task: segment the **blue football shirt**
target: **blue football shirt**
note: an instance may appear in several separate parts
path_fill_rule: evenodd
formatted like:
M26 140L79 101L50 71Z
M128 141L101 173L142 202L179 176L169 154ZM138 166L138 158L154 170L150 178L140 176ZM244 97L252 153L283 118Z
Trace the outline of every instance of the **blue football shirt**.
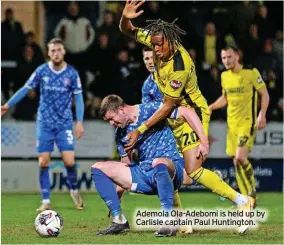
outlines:
M40 99L38 111L38 120L47 124L51 127L55 127L69 123L72 123L73 119L72 110L72 99L74 94L82 93L82 88L80 78L77 71L71 66L67 64L64 68L59 71L53 70L51 62L48 62L38 67L28 80L25 86L31 89L37 87L39 84L40 88Z
M143 104L152 102L156 101L158 102L162 102L163 98L163 97L157 85L153 79L153 75L151 73L146 80L144 82L142 89L142 102Z
M168 127L167 120L163 120L142 135L139 136L138 141L135 146L138 152L138 156L140 165L143 171L147 172L152 169L152 163L155 158L167 158L171 160L176 164L181 164L180 157L173 134L170 128ZM119 153L122 157L128 155L124 150L124 146L127 142L126 137L128 133L138 128L141 124L152 116L162 103L156 102L150 103L137 105L139 113L137 121L133 123L128 125L124 128L116 128L115 133L115 139ZM184 167L181 165L182 169Z

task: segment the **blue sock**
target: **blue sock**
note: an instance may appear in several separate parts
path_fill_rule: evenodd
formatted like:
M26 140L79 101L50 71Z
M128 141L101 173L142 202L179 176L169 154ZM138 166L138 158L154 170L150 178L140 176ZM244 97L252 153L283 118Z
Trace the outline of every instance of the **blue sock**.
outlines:
M39 175L40 189L43 201L45 199L50 199L50 186L49 171L49 167L40 167L39 170Z
M100 170L96 168L92 168L92 178L95 184L97 190L101 197L104 201L108 207L111 212L113 217L118 216L121 212L121 208L119 199L113 183L111 179L104 173Z
M77 171L76 164L75 164L71 167L67 167L66 165L67 172L66 183L69 189L74 190L76 190L78 188L77 185Z
M164 164L159 164L154 167L155 171L157 187L158 191L158 195L161 202L161 206L163 210L169 212L171 211L173 207L173 203L174 189L173 182L168 171L168 167Z

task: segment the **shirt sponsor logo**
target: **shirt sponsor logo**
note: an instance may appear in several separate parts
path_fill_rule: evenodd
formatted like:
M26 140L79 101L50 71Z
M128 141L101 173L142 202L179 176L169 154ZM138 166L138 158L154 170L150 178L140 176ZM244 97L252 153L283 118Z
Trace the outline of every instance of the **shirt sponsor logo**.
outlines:
M56 87L44 86L44 89L47 90L51 90L61 92L65 92L69 90L66 88L60 88Z
M173 89L177 89L181 87L182 85L182 83L181 82L176 80L172 80L170 83L170 85Z
M48 82L50 78L46 76L44 78L43 76L43 81L46 82Z
M226 93L230 94L229 93L231 94L238 93L244 93L245 91L244 92L244 87L239 87L237 88L231 88L225 89Z

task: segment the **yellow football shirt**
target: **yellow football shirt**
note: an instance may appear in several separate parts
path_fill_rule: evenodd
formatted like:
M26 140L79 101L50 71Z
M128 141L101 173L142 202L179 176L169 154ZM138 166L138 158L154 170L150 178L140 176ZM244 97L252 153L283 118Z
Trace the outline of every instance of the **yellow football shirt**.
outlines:
M247 124L255 124L257 113L257 103L258 95L257 90L264 88L266 86L260 74L256 68L252 69L246 69L242 68L238 73L234 73L230 70L226 71L221 74L221 78L222 88L223 94L225 94L228 102L227 113L227 122L230 124L235 124L239 126Z
M196 113L202 118L202 113L209 114L209 109L206 101L199 89L197 82L197 78L194 64L191 58L188 53L182 45L179 45L176 50L172 57L167 61L163 61L155 57L155 64L154 79L163 95L171 98L180 100L179 104L186 106L189 106L195 109ZM151 42L151 37L149 34L146 40L147 30L143 31L143 29L137 27L136 35L135 37L137 41L153 49L153 46Z

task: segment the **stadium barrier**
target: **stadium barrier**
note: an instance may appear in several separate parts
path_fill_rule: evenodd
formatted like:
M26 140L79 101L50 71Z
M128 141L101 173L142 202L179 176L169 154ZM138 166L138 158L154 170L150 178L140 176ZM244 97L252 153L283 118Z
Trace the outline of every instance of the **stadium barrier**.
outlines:
M23 192L28 193L35 192L39 192L38 173L38 164L36 160L2 160L2 173L1 184L3 193L11 192L18 193ZM257 191L283 191L283 160L257 160L252 162L255 173ZM79 189L83 192L94 192L95 190L94 184L91 177L91 165L97 161L95 160L79 160L76 162L78 170L78 183ZM52 192L63 192L67 191L66 180L66 170L63 162L58 160L59 161L52 161L50 167L50 180ZM223 173L224 179L227 182L234 188L236 188L235 173L232 161L228 159L224 160L216 160L208 159L203 166L213 170L218 169ZM182 186L180 190L183 191L201 191L205 190L203 186L196 185L194 186Z
M3 121L1 128L1 150L2 158L32 158L37 156L35 148L36 147L35 130L36 126L35 122L7 122ZM84 123L85 131L84 137L76 143L76 158L110 158L113 156L114 148L114 130L108 123L101 121L88 121ZM274 122L268 124L264 130L258 131L254 147L250 155L251 158L262 159L283 159L283 124ZM210 158L224 159L229 158L225 153L226 145L226 123L222 123L212 122L210 125L209 135L210 147L210 152L208 156ZM59 151L55 147L54 157L60 157Z

